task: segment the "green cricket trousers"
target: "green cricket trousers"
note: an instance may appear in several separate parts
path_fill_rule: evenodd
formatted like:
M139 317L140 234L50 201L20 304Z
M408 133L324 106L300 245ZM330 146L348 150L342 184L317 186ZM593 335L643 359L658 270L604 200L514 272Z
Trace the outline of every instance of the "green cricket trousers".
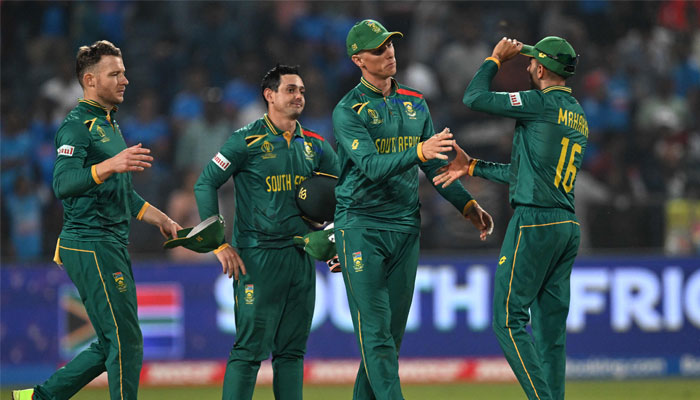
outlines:
M315 302L315 267L312 258L297 246L278 248L245 248L238 250L247 271L246 275L239 275L239 279L233 282L235 302L236 339L227 362L223 388L223 400L243 400L252 399L260 363L272 354L273 390L276 400L302 400L303 362L312 320Z
M352 229L336 229L335 237L355 333L362 359L357 375L353 392L353 399L360 400L370 399L391 400L404 399L400 387L398 357L413 296L419 256L419 234L372 229Z
M580 243L580 228L575 214L564 209L517 206L508 226L502 247L494 281L493 314L493 328L505 356L528 398L537 400L564 399L566 357L566 323L569 307L571 270ZM530 320L532 336L527 332L526 326Z
M60 239L56 251L56 262L62 262L68 275L77 288L90 320L97 335L97 340L56 372L44 383L35 387L35 398L49 400L68 399L103 372L107 370L110 396L112 400L136 399L143 356L143 340L138 321L136 288L134 282L130 259L125 246L116 242L102 241L83 241Z

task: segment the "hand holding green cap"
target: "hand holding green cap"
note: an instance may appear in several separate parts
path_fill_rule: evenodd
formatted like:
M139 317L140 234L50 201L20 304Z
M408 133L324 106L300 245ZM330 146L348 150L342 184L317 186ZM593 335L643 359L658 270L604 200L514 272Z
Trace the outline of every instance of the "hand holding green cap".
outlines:
M576 66L578 61L578 56L573 48L565 39L554 36L547 36L534 45L523 45L522 49L520 53L529 57L533 57L544 66L548 69L565 78L567 78L574 75Z
M397 35L403 37L402 32L390 32L380 23L371 19L366 19L355 24L348 33L346 40L347 54L351 56L363 50L372 50L380 47L391 37Z
M163 246L166 250L178 246L182 246L198 253L206 253L216 249L225 242L224 218L220 215L214 215L201 222L198 226L182 229L177 232L177 238L169 237Z

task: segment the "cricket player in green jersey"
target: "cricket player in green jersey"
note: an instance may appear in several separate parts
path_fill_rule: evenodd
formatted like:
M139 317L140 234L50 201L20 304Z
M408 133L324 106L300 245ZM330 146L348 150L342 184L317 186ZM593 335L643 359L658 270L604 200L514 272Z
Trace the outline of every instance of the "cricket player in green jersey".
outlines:
M77 55L77 75L85 96L66 117L56 135L57 157L54 168L53 189L64 206L64 224L57 244L54 261L64 265L66 272L76 286L98 339L42 384L30 389L13 391L13 399L68 399L103 372L107 371L111 399L136 399L143 356L143 340L138 322L136 289L127 247L131 217L135 217L158 227L163 235L175 235L180 226L163 213L143 200L132 188L131 173L142 171L151 166L150 150L138 145L127 147L114 116L118 104L122 103L127 80L120 50L111 43L103 40L80 48Z
M323 137L302 127L298 121L305 104L305 88L297 67L278 65L266 73L262 83L262 93L268 112L261 118L234 132L212 160L205 167L194 188L200 216L203 220L219 213L217 189L231 177L235 186L235 217L232 245L226 243L214 251L222 265L223 272L234 278L236 338L228 360L223 387L223 400L243 400L252 398L260 363L272 353L273 387L275 399L302 399L303 361L315 304L315 268L313 259L294 243L294 236L302 236L310 231L296 205L296 186L315 172L338 176L338 165L336 153Z
M403 35L398 32L389 32L376 20L363 20L354 25L347 35L347 53L362 72L360 83L340 100L333 112L334 132L337 140L341 171L336 191L335 238L356 336L362 358L354 387L353 399L402 399L398 370L398 357L412 299L419 256L420 204L418 197L419 168L431 179L436 175L436 170L446 164L447 156L440 153L452 149L452 135L447 128L438 134L434 134L433 123L425 100L419 91L399 84L393 77L396 73L395 52L391 38ZM438 188L439 193L480 230L483 240L493 227L492 219L460 184L446 189Z
M578 56L571 45L565 39L550 36L543 39L534 46L525 45L513 39L502 39L477 72L466 90L463 101L471 109L517 119L510 165L488 162L472 158L456 146L459 155L433 180L437 184L448 185L460 176L472 175L509 185L509 199L514 211L502 246L495 278L493 305L493 328L506 358L529 399L565 399L566 325L570 295L570 275L580 240L580 231L574 208L574 189L576 174L580 168L588 137L588 126L584 112L566 84L566 79L574 74ZM490 84L502 64L516 56L519 52L531 58L528 68L532 90L508 93L488 91ZM525 329L529 320L532 327L532 338Z

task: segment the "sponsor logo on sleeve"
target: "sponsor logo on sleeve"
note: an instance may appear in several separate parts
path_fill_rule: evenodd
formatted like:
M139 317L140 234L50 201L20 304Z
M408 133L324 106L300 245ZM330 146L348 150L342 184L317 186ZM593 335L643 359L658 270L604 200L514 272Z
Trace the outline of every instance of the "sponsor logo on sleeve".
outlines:
M72 156L74 152L74 147L69 145L62 145L57 149L57 153L58 155L62 155L70 157L72 157Z
M225 157L220 153L217 153L215 157L212 160L218 167L224 171L228 170L227 169L231 164L231 162Z
M511 93L509 93L509 99L512 106L521 106L523 105L522 102L520 94L521 93L515 92Z

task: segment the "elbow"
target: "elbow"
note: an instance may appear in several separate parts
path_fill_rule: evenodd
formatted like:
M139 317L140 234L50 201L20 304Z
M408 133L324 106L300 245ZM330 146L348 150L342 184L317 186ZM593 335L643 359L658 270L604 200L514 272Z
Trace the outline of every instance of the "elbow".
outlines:
M55 195L59 200L63 200L69 197L69 193L65 190L58 179L54 179L53 184L53 190Z
M475 102L477 96L474 93L467 90L464 95L462 101L468 108L472 109L473 106Z

